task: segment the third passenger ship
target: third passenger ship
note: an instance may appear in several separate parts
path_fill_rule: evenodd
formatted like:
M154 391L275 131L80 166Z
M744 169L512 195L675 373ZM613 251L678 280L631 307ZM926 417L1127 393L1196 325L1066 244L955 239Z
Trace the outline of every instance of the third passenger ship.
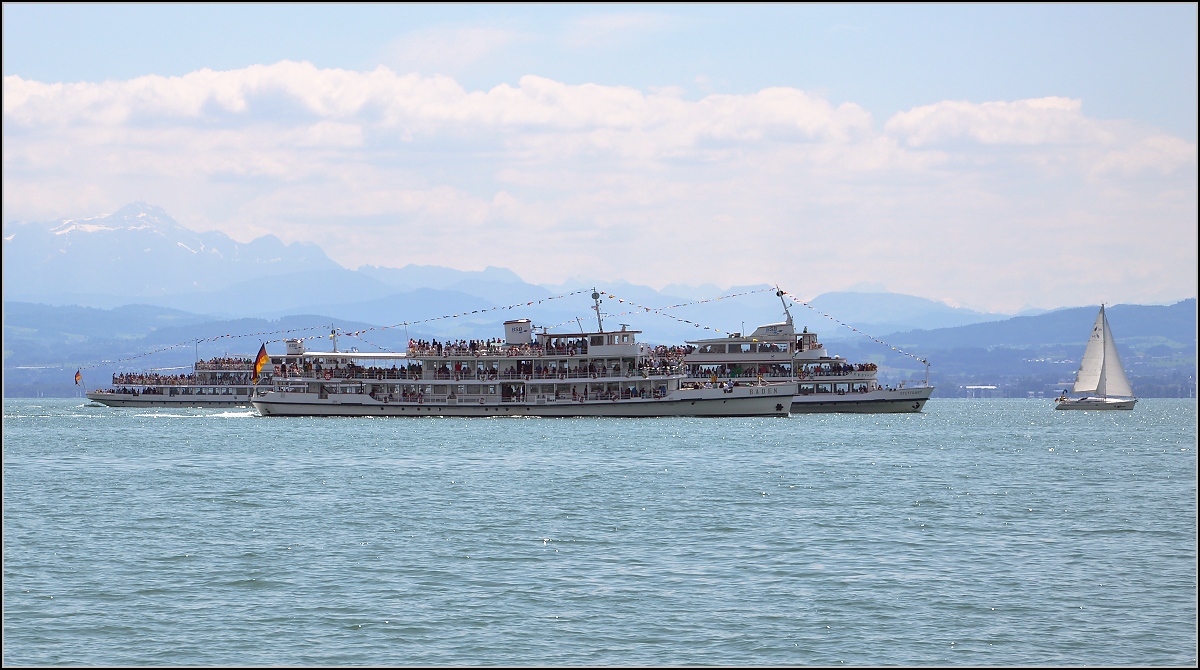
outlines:
M816 335L805 328L797 334L788 306L784 300L784 322L759 326L748 338L737 332L728 337L688 341L692 348L685 358L689 382L717 384L721 382L759 380L770 382L790 381L799 384L790 408L791 413L903 413L920 412L934 390L928 383L928 365L925 381L906 386L903 381L895 388L879 384L876 365L872 363L853 364L839 357L831 357ZM782 301L784 293L777 290L777 295Z

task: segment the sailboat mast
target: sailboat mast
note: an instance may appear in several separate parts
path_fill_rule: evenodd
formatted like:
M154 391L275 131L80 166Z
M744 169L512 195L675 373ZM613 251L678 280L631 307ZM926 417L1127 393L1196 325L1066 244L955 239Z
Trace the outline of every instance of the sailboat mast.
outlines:
M1100 313L1102 323L1101 340L1101 351L1099 379L1097 385L1097 392L1102 398L1107 398L1106 369L1107 358L1106 353L1110 332L1104 305L1102 302Z

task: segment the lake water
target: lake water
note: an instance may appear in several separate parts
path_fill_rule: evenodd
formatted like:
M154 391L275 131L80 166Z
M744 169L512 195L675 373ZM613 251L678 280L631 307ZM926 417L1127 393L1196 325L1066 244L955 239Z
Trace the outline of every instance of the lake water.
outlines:
M1046 400L933 400L917 415L811 415L766 419L262 419L251 411L113 409L78 400L4 400L3 549L4 665L728 664L1195 665L1197 661L1197 401L1147 398L1132 412L1059 412Z

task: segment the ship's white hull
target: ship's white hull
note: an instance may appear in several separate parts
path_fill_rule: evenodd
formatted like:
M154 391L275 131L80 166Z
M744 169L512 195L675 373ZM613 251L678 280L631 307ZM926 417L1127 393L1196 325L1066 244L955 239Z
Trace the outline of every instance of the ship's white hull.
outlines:
M111 393L94 391L86 393L87 399L112 407L141 407L211 408L228 407L248 407L252 404L249 395L181 395L177 396L149 394Z
M1133 398L1118 398L1084 397L1082 398L1070 398L1058 401L1055 408L1057 410L1133 410L1137 400Z
M933 386L886 390L882 389L863 393L834 394L820 393L794 396L791 408L791 414L818 413L911 413L920 412L934 390Z
M462 398L423 402L383 402L362 394L329 394L325 399L310 393L271 392L255 397L251 404L264 416L410 417L421 416L466 417L524 416L531 417L716 417L787 416L789 411L788 399L796 386L787 384L758 387L738 387L730 394L721 389L697 389L677 391L665 398L573 401L568 399L536 398L531 401L501 402Z

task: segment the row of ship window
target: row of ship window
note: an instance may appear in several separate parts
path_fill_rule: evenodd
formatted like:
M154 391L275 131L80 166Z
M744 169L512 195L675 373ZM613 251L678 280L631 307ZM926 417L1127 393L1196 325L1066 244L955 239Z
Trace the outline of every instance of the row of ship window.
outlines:
M756 343L736 343L734 344L710 344L700 345L694 352L698 354L738 354L761 353L786 353L788 349L788 344Z

